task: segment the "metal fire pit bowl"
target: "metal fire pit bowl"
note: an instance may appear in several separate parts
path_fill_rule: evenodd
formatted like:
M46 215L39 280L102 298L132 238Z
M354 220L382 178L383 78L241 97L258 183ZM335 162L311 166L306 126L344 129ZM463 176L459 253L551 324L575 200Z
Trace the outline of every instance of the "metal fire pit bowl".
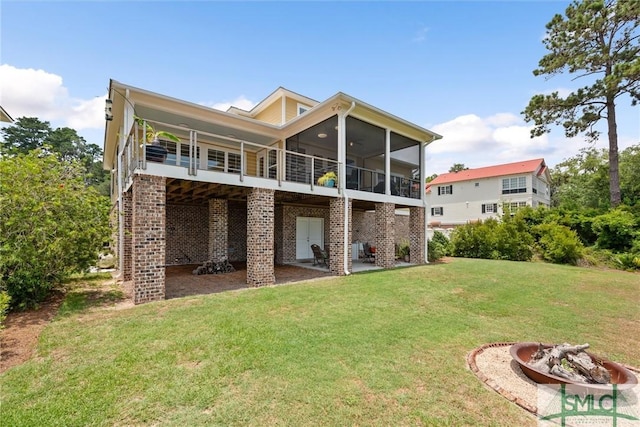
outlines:
M610 389L610 386L602 384L590 384L572 381L567 379L542 372L528 365L531 355L539 348L539 343L528 342L514 344L510 348L510 353L512 357L520 366L525 375L536 383L543 384L572 384L591 389ZM601 361L603 366L608 370L611 376L612 384L617 384L619 389L629 389L635 387L638 383L636 376L631 371L616 363L606 360L587 352L593 361L596 359ZM554 345L547 344L543 344L543 348L550 348Z

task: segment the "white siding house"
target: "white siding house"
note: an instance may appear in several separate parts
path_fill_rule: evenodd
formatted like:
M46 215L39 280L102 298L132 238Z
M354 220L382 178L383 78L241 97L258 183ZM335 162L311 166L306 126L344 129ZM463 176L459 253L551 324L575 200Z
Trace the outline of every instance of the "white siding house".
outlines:
M535 159L526 161L465 170L440 175L427 185L427 193L429 212L429 225L435 227L452 227L474 221L501 216L506 206L512 211L525 206L536 207L540 205L550 206L549 171L543 159Z

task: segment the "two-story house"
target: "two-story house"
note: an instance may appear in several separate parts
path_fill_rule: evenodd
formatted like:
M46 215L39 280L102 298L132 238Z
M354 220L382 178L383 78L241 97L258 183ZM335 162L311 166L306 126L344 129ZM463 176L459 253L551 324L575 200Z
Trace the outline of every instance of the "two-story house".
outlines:
M524 206L550 206L550 178L549 171L543 159L534 159L526 161L511 163L441 174L427 185L427 196L430 209L428 222L430 226L446 228L492 217L496 218L501 216L507 207L511 213Z
M165 266L177 262L202 262L212 258L246 261L248 286L270 285L275 282L274 265L313 257L310 245L315 243L328 249L330 271L337 276L351 273L353 243L364 229L371 230L370 244L377 247L375 264L384 268L394 267L395 258L395 209L409 210L408 222L411 263L426 263L426 198L423 184L426 176L425 147L441 136L343 93L319 102L280 87L249 111L233 108L225 112L129 86L112 80L108 92L104 149L104 167L111 171L114 233L122 278L132 284L135 303L165 298ZM335 173L335 179L324 179L329 171Z

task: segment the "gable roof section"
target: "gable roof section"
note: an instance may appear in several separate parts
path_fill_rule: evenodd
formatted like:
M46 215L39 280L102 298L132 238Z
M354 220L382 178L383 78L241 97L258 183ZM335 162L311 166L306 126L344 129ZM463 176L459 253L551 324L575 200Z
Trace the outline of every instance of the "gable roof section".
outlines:
M317 101L282 87L278 87L277 89L257 104L249 111L244 110L240 108L232 106L228 108L227 112L250 117L254 117L266 108L273 104L275 102L280 100L284 97L288 97L306 105L313 107L320 102Z
M428 190L434 185L450 184L450 183L488 178L528 173L534 173L538 176L544 173L547 169L544 159L540 158L531 160L491 166L473 169L469 169L457 172L453 172L442 174L426 185Z

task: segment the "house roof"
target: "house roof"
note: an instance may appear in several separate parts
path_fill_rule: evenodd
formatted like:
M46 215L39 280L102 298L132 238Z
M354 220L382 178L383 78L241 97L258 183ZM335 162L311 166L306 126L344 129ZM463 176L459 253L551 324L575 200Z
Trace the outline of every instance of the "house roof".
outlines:
M14 121L13 119L6 111L1 105L0 107L0 122L4 122L13 123Z
M478 168L472 169L468 169L457 172L452 172L439 175L434 180L427 184L427 193L433 185L439 185L471 180L527 173L535 173L539 176L547 172L547 167L543 158L529 160Z
M125 111L128 107L135 108L135 114L162 123L187 128L183 124L196 125L196 129L210 134L223 135L231 135L240 140L247 140L266 145L306 128L314 125L340 110L348 111L351 116L369 121L377 126L393 128L395 132L428 144L443 137L442 136L341 92L319 103L313 100L281 87L277 89L249 112L238 109L231 109L227 112L216 110L206 106L181 100L124 84L111 79L109 89L109 97L112 101L113 119L106 122L103 160L105 168L110 169L115 161L118 135L124 125ZM300 101L308 102L312 108L307 112L279 125L269 123L253 118L259 110L275 100L284 96L291 97Z

